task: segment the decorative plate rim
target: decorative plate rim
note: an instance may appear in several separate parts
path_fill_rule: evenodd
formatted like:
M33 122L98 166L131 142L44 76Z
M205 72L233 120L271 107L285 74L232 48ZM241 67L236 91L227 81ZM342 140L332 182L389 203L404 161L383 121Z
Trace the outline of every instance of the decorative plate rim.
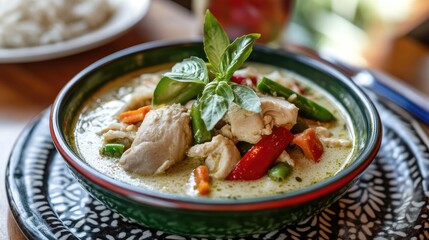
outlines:
M35 127L43 121L47 121L46 117L48 110L47 110L30 123L23 132L17 142L7 166L6 177L7 193L10 207L13 215L18 225L26 236L30 238L45 237L57 237L52 232L48 232L42 228L31 228L30 223L26 218L30 216L32 220L37 220L37 217L33 216L35 213L27 212L25 203L17 201L23 197L20 195L18 187L14 183L16 171L19 162L28 140L27 138L31 135ZM416 161L419 168L421 168L419 172L424 186L429 186L429 172L423 169L429 169L429 138L422 128L419 122L418 122L406 112L393 103L383 101L377 104L382 116L387 113L385 117L389 117L389 109L394 115L398 115L400 121L411 126L417 135L418 139L410 139L410 142L419 140L424 145L425 149L419 147L407 142L409 148L414 148L413 156L417 158ZM59 222L57 228L63 227L64 236L77 238L61 221L57 215L55 215ZM379 239L389 239L393 237L407 237L409 233L388 232L385 238ZM396 130L395 134L407 136L410 135L405 128ZM423 198L427 204L429 201L429 189L422 189L424 194ZM274 231L264 236L274 236L281 237L282 232ZM422 209L420 214L428 214L429 210L429 206L423 205ZM422 229L424 236L429 237L429 226ZM182 239L179 235L176 239ZM53 227L49 225L45 228ZM174 235L170 235L174 240ZM416 153L420 156L415 155Z

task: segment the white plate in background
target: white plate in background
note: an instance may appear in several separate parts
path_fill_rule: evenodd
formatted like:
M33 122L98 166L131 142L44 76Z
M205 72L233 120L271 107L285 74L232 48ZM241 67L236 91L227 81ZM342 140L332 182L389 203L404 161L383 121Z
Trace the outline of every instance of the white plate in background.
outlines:
M95 30L74 38L61 42L46 45L42 45L22 48L0 48L0 63L10 63L33 62L63 57L82 52L95 48L113 40L118 37L144 17L150 7L150 0L114 0L113 3L117 5L117 7L114 14L106 24Z

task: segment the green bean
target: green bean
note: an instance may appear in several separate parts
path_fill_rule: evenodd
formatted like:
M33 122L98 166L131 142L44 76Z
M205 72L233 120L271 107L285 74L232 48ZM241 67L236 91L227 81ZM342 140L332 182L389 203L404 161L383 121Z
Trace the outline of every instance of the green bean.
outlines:
M209 141L212 139L212 135L210 131L208 131L204 122L201 117L201 112L199 108L198 103L199 102L195 101L192 106L191 110L191 114L192 128L194 140L195 143L198 144Z
M263 77L257 86L258 90L276 96L280 96L288 99L294 95L297 96L289 101L295 104L299 109L299 114L307 118L315 120L324 122L331 121L334 117L329 111L315 102L303 96L284 86L265 77Z
M100 154L104 156L112 157L117 158L121 157L125 149L125 146L122 144L115 143L111 143L105 145L100 148Z
M292 169L294 168L288 164L283 162L279 162L269 169L267 175L274 181L282 181L288 176L292 173Z

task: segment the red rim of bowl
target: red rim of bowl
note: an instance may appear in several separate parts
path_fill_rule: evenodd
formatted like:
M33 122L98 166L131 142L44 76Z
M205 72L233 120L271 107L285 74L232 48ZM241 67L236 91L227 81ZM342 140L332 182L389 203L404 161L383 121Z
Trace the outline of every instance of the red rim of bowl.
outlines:
M157 42L147 43L128 48L110 55L90 65L75 76L59 93L51 108L50 119L50 131L55 147L68 164L80 174L94 183L109 191L126 197L139 203L160 207L210 211L245 211L260 210L296 206L327 195L345 186L356 178L360 176L373 160L378 151L381 144L381 123L376 109L365 93L343 74L337 70L323 63L305 56L299 56L299 60L304 60L312 66L341 78L346 78L345 83L359 98L365 106L369 113L369 124L372 131L367 147L349 166L333 176L318 183L304 188L278 195L252 198L234 199L221 199L195 198L162 193L127 184L111 178L97 171L82 160L69 146L61 130L59 119L60 108L67 92L84 77L99 68L127 55L155 48L176 47L192 44L201 44L200 40L194 41ZM256 48L266 51L272 51L260 46ZM286 55L299 55L285 52Z

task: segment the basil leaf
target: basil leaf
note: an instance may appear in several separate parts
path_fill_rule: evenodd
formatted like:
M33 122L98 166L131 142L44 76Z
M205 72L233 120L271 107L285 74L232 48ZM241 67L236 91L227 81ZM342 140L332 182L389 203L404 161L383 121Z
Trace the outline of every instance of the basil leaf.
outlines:
M200 99L201 117L203 120L206 126L208 131L212 130L218 122L224 116L228 109L229 105L228 106L228 101L223 97L219 95L213 94L215 95L206 95L207 97L203 99Z
M166 76L161 78L154 91L152 103L153 105L170 104L177 103L184 104L190 100L195 98L204 90L204 85L199 83L191 82L182 82L174 80Z
M213 81L215 82L211 82L206 85L203 92L201 97L199 98L204 99L211 95L215 94L215 93L218 83L217 81Z
M208 76L208 72L206 64L203 60L197 57L192 57L185 59L181 62L174 65L171 72L165 73L164 75L174 80L181 82L191 82L203 84L208 83L209 79Z
M234 102L244 109L250 111L258 113L261 112L261 104L259 98L253 90L245 86L236 84L234 84L231 86L234 93L235 99L234 97Z
M204 30L204 50L206 54L207 58L211 64L216 73L219 71L219 66L221 57L223 53L230 43L228 36L214 16L213 16L208 9L205 15Z
M202 118L208 130L212 130L219 120L221 120L227 111L229 107L234 100L234 94L232 89L226 81L218 81L207 84L200 99L201 118Z
M229 80L233 74L245 61L248 57L252 51L253 45L256 39L260 37L260 34L249 34L238 38L226 48L224 53L222 54L219 66L218 73L221 76L218 78Z
M220 96L224 97L228 104L228 108L230 105L234 100L234 94L232 89L228 84L226 81L220 81L217 86L215 90L215 94Z

